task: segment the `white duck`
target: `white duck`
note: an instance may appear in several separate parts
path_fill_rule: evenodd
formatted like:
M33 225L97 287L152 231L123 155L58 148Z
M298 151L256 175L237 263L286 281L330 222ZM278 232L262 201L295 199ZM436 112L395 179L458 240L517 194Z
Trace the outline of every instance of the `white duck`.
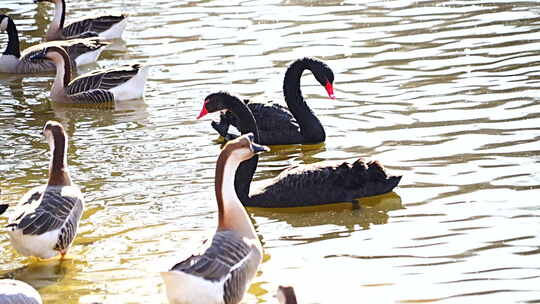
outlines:
M234 183L235 172L241 162L269 149L253 142L253 134L247 134L225 144L220 154L217 162L215 178L215 190L218 208L218 225L217 230L206 250L200 254L194 255L172 267L170 271L162 273L166 287L169 304L235 304L241 301L248 286L255 274L262 259L262 247L250 219L235 192Z
M50 258L59 254L63 257L67 252L76 235L79 223L84 207L84 199L78 187L73 184L68 170L67 159L67 136L61 124L53 121L48 121L43 129L43 133L49 144L52 154L49 169L49 175L47 184L32 189L25 194L17 206L6 227L13 247L21 254L25 256L32 256L44 259Z

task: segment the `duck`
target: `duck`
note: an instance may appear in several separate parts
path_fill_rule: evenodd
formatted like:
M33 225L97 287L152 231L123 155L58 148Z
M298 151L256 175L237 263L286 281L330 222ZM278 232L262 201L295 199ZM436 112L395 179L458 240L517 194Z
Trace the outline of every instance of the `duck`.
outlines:
M287 168L274 177L255 189L251 189L251 182L258 163L258 156L252 158L242 163L236 173L235 180L235 189L242 204L247 207L277 208L313 206L345 202L352 202L356 207L358 198L382 194L392 191L400 182L402 176L389 176L380 162L376 161L369 161L359 158L352 163L346 162L319 162L310 164L298 165ZM248 106L237 97L225 92L217 92L206 96L199 118L209 113L227 110L234 114L240 123L239 130L242 134L249 132L254 134L256 143L258 139L258 130L255 118Z
M106 15L93 17L74 22L66 26L65 25L65 17L66 5L65 0L34 0L34 3L49 2L55 5L55 9L54 18L47 31L45 37L45 41L67 40L67 39L97 36L104 39L112 39L121 38L122 34L126 27L127 23L127 14L113 15Z
M296 304L298 303L294 289L292 286L284 286L280 285L277 290L276 295L277 301L281 304Z
M7 31L8 37L8 43L6 49L0 57L0 73L24 74L55 71L55 65L51 62L42 60L40 61L31 61L30 57L41 50L49 46L56 45L64 48L70 56L70 64L75 67L96 62L101 53L109 43L100 40L96 38L76 39L38 44L26 49L21 54L20 50L18 32L16 26L11 17L0 13L0 32Z
M43 128L43 134L49 145L52 155L50 160L48 180L46 185L36 187L30 190L22 197L13 214L10 218L6 227L11 243L18 253L24 256L31 256L43 259L48 259L60 255L64 258L76 235L82 213L84 209L84 198L79 188L73 183L68 170L67 155L68 137L62 125L54 121L48 121Z
M324 62L315 58L305 57L293 61L286 70L283 83L283 91L286 107L276 103L258 103L245 100L257 123L259 130L259 143L266 145L313 144L324 142L326 138L324 127L305 101L300 88L300 80L304 70L310 70L315 78L325 89L330 99L335 99L333 84L334 76L332 69ZM220 122L213 122L212 127L226 140L236 137L232 133L228 133L229 126L233 125L238 129L241 123L231 112L226 112L220 116Z
M26 283L18 280L8 279L0 279L0 303L17 304L43 304L40 294L33 287Z
M237 196L234 187L234 175L240 163L258 154L269 150L269 148L255 143L253 134L246 134L226 143L220 153L216 164L215 179L215 192L218 210L218 224L217 229L211 241L206 243L207 247L201 250L201 253L195 254L173 266L169 271L161 273L166 286L166 291L169 303L174 304L218 304L222 303L235 304L241 301L262 260L262 246L248 215Z
M149 66L142 66L137 64L106 69L97 70L81 75L71 81L71 66L65 63L70 61L69 56L63 48L58 46L52 46L43 49L32 56L30 60L50 60L56 65L56 77L52 86L50 96L52 100L59 103L76 104L99 104L117 101L136 99L142 98L144 91L144 86L149 70Z

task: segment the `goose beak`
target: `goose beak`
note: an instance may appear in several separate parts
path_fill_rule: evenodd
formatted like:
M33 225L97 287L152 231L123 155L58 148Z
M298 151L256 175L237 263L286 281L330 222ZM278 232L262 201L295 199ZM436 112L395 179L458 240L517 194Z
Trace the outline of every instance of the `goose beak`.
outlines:
M253 142L251 144L251 150L252 150L254 154L259 154L261 153L270 151L270 148L266 146L257 144Z
M206 109L206 105L208 101L209 100L205 100L204 105L203 103L203 107L200 112L198 116L197 115L197 119L199 119L203 117L208 114L208 110Z
M326 90L328 94L329 98L333 99L337 99L336 98L334 94L333 87L332 83L331 83L328 81L327 81L325 87Z

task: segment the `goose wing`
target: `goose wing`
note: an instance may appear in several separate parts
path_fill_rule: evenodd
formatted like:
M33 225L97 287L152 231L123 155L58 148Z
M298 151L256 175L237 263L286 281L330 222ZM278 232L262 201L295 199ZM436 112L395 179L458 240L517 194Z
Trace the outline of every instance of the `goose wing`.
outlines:
M69 186L62 187L54 186L37 188L25 196L19 206L21 209L13 218L7 226L16 229L20 229L24 235L40 235L47 232L63 228L62 229L60 238L64 238L63 242L69 240L68 245L74 237L73 232L76 228L83 209L83 202L82 195L77 187Z
M114 102L114 94L108 90L100 89L91 90L82 92L71 95L70 96L75 104L83 104L87 105L102 104L112 102Z
M224 303L238 303L242 298L249 282L252 279L261 260L261 254L255 249L255 245L249 243L236 232L231 230L224 230L216 232L210 245L202 255L194 255L176 265L170 270L179 271L214 282L223 282L224 294Z
M82 34L89 32L94 32L98 34L103 32L109 29L117 23L120 22L126 18L126 15L109 15L105 16L101 16L93 18L90 18L74 22L68 25L63 28L62 32L65 37L76 37Z
M94 71L80 76L71 81L66 88L68 95L72 95L83 92L96 89L108 90L121 85L127 82L137 74L141 66L137 64L136 65L119 67Z

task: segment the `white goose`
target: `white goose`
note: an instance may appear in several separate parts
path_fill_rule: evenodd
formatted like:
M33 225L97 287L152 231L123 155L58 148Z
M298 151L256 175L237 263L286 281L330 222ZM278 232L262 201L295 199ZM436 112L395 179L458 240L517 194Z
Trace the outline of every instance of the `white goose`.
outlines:
M46 59L52 61L56 66L56 77L52 86L50 95L52 100L61 103L84 104L99 104L109 102L142 98L144 91L144 86L148 72L149 67L136 64L131 66L125 66L108 69L98 70L79 76L71 81L71 66L65 63L70 61L69 56L63 48L56 46L51 46L33 55L30 60L41 60Z
M218 225L217 230L209 246L203 253L194 255L172 267L170 271L162 273L166 287L169 304L235 304L240 302L262 259L262 247L251 222L234 189L234 178L235 172L241 162L269 149L253 142L253 134L246 134L226 144L221 152L217 161L215 180L215 189L218 208Z
M39 61L31 61L30 57L44 48L55 45L62 47L69 53L71 65L78 66L88 64L95 62L105 47L109 43L103 42L96 38L82 39L76 39L38 44L26 49L21 54L20 50L18 34L16 27L12 19L6 15L0 14L0 32L7 31L8 37L8 43L6 49L0 57L0 72L5 73L21 74L54 71L56 66L51 62L43 60Z
M26 283L21 281L9 279L0 279L0 303L13 304L42 304L42 300L39 294L33 287Z
M104 39L111 39L120 38L127 24L127 14L98 16L81 20L64 26L65 20L65 13L66 7L65 0L34 0L35 3L44 2L49 2L55 4L55 11L54 18L47 31L45 39L48 41L61 40L97 36Z
M13 247L21 254L25 256L32 256L44 259L50 258L60 254L63 258L75 237L84 206L84 199L78 187L72 184L67 165L67 136L61 124L53 121L48 121L43 129L43 133L49 144L52 154L49 169L48 184L31 189L25 194L19 203L7 226L9 236Z

